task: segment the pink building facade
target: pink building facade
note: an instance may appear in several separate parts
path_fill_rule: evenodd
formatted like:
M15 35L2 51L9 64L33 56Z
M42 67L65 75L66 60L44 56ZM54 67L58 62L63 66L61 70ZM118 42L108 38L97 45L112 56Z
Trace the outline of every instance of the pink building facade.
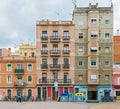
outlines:
M74 75L75 71L74 67L75 63L75 47L74 28L74 23L73 25L72 21L50 21L46 20L48 21L37 21L36 26L36 57L37 75L37 85L38 97L42 100L55 100L61 93L66 92L73 93L74 91L74 85L73 87L74 81Z
M0 48L0 56L10 56L11 54L11 49L10 48L8 49L4 48Z
M118 101L119 99L120 101L120 68L114 68L113 71L113 91L114 95Z

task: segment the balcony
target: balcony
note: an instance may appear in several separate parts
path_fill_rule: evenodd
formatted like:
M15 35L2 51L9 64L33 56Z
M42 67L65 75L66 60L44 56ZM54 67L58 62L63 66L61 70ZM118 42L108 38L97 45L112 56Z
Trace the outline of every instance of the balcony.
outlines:
M65 70L69 70L70 66L70 64L63 64L63 69Z
M70 54L70 50L63 50L63 56L69 56Z
M41 38L41 42L48 42L48 37L46 36L42 36Z
M15 74L24 74L24 69L16 69L14 70Z
M26 83L24 82L25 83L21 82L23 83L15 82L14 81L14 86L17 87L26 87Z
M41 50L41 55L44 56L48 56L48 50Z
M51 38L50 36L50 41L53 42L60 42L60 37L58 36L52 36Z
M70 37L68 36L63 36L63 42L69 42L70 41Z
M39 79L38 83L41 84L54 84L55 81L52 79L48 79L42 80L44 79ZM71 79L59 79L57 80L58 84L64 84L62 85L67 84L71 84L72 83Z
M48 69L48 65L46 64L41 64L41 69L43 70L47 70Z
M50 70L60 70L61 67L60 64L50 64Z
M50 55L53 56L60 56L61 54L60 50L50 50Z

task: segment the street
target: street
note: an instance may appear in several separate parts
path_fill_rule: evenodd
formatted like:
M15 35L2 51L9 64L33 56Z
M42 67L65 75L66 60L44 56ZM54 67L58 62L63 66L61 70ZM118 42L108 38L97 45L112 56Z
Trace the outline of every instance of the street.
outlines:
M15 102L2 102L1 100L0 105L0 109L120 109L120 104L119 102L105 103L92 103L76 102L57 102L53 101L41 102L24 102L20 103L19 101L19 103Z

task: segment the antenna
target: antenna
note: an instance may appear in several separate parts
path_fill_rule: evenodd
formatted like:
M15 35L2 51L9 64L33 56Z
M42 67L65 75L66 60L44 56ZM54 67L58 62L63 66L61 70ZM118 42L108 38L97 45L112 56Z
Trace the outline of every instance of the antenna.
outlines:
M72 2L74 5L75 8L76 6L76 0L72 0Z

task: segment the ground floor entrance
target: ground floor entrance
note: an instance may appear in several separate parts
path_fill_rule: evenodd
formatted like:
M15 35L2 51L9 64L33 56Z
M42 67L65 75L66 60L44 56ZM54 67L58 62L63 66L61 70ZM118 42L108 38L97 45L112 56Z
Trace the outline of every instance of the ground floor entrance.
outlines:
M97 96L98 92L96 91L88 91L88 100L97 100L97 98L98 94Z

